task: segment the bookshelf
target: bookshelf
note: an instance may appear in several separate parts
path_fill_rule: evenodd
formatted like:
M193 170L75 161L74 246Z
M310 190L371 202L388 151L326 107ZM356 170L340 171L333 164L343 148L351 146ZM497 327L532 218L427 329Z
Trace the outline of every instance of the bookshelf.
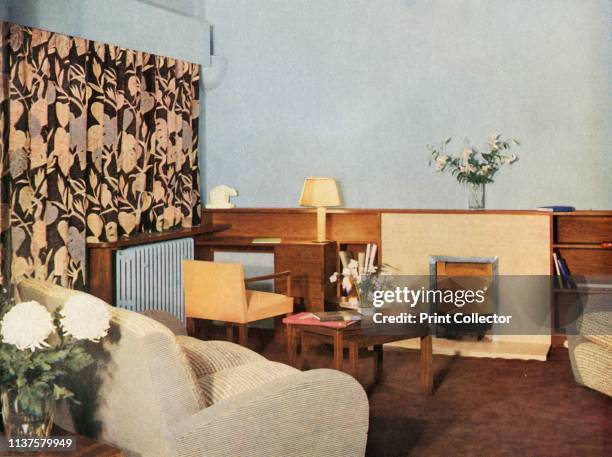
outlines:
M612 240L612 211L576 211L568 213L553 213L553 222L552 226L553 234L553 250L559 256L564 259L572 276L586 276L612 279L612 248L608 245ZM562 346L565 340L565 335L559 327L563 326L569 308L573 302L576 292L571 289L555 289L553 296L553 313L554 321L553 346Z

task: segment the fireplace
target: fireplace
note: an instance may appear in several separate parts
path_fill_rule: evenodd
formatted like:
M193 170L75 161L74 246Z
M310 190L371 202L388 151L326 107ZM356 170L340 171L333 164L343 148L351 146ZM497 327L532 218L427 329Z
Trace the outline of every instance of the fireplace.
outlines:
M393 267L396 274L410 276L432 276L432 255L439 254L438 259L443 262L445 256L452 256L446 265L449 275L457 273L454 260L464 261L470 264L489 263L493 265L467 265L476 268L490 268L494 288L498 281L498 299L491 302L499 314L517 314L522 316L522 321L531 320L528 314L550 312L550 301L545 297L538 297L530 291L512 286L506 292L505 279L516 276L549 276L551 271L551 218L543 213L519 211L478 211L432 211L418 211L412 214L382 213L381 218L381 261ZM499 324L493 324L493 338L486 337L480 341L464 341L433 338L434 353L478 357L495 357L546 360L550 345L550 335L518 329L516 333L509 333ZM408 348L419 347L415 339L398 342L393 345ZM539 324L545 326L546 317ZM434 259L433 268L437 265Z
M446 315L455 313L488 315L495 314L498 310L498 257L490 257L437 256L429 256L430 289L444 291L452 290L455 296L456 291L469 291L481 293L482 301L467 303L463 300L459 301L437 303L435 312L439 315ZM451 323L436 326L436 337L465 341L481 341L492 328L492 324L464 324Z

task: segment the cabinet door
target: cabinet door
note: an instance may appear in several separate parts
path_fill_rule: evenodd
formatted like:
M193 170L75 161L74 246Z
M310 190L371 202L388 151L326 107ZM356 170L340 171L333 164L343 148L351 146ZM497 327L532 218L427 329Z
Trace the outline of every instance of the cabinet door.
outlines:
M307 311L320 311L324 309L325 300L333 298L335 289L328 279L335 267L335 243L327 243L321 244L313 243L311 244L280 244L275 249L275 271L279 272L287 270L291 270L292 286L292 295L297 298L303 298ZM279 280L276 285L279 292L284 293L284 280Z

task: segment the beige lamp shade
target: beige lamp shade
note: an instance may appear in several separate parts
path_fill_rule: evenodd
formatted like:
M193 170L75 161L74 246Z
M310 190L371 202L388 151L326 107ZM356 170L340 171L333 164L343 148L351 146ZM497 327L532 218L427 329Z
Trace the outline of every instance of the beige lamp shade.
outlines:
M333 178L323 177L310 177L305 179L299 203L301 206L322 207L326 207L339 206L341 203L337 185L335 180Z

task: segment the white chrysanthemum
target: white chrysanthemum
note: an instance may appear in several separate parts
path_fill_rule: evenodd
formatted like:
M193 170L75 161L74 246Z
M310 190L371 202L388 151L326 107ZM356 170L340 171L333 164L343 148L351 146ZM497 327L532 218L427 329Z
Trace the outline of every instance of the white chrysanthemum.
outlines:
M329 281L332 283L336 283L338 278L338 272L335 272L330 276Z
M20 350L28 349L33 351L45 346L45 340L53 333L55 329L52 316L45 307L35 301L17 303L7 312L2 321L0 331L4 343L10 344L15 346Z
M61 317L60 323L65 333L79 340L86 340L97 341L107 335L110 324L111 313L109 307L101 300L95 297L86 295L78 295L67 300L59 312Z

